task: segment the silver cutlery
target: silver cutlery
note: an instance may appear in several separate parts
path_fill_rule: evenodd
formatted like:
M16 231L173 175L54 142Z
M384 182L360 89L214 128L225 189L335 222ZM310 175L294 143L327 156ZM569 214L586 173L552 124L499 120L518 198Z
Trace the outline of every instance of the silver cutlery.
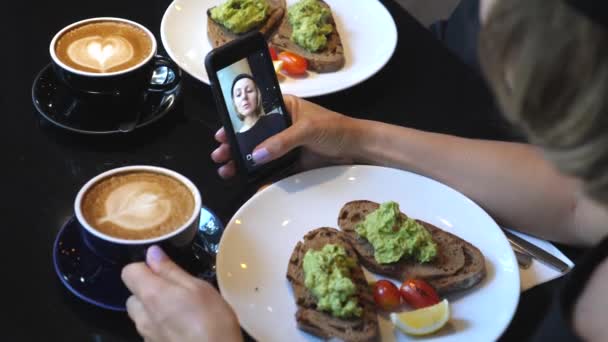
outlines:
M532 262L533 261L532 256L527 253L524 252L517 247L513 245L511 245L515 254L518 264L522 269L527 269L531 266Z
M557 270L561 272L567 272L571 267L560 259L554 256L543 249L512 233L506 230L503 230L507 238L512 245L515 246L532 257Z

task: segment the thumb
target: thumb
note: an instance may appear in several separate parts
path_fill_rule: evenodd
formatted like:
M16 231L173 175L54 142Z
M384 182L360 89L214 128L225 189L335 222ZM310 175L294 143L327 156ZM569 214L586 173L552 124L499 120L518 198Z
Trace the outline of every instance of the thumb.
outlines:
M255 148L252 154L253 161L257 164L264 164L279 158L290 152L292 150L305 144L313 130L310 124L304 120L300 120L281 132L267 139Z
M154 245L148 248L146 256L146 262L153 272L162 278L185 287L190 287L193 282L193 277L182 269L169 258L160 247Z

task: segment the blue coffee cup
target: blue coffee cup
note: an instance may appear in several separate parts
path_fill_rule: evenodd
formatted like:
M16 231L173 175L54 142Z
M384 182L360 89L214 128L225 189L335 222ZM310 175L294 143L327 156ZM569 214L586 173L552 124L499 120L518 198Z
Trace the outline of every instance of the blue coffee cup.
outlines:
M189 258L192 254L192 244L198 231L199 218L201 209L201 196L196 186L188 179L179 173L165 168L153 166L136 165L117 168L101 173L87 182L79 191L74 202L74 209L76 217L81 227L82 238L87 247L96 255L118 266L123 266L132 262L145 261L145 255L148 248L153 245L158 245L165 250L170 257L177 260ZM188 220L175 229L161 236L145 239L127 239L109 235L95 228L84 216L82 210L83 198L92 186L109 177L132 172L150 172L170 177L182 184L191 192L194 200L193 210Z

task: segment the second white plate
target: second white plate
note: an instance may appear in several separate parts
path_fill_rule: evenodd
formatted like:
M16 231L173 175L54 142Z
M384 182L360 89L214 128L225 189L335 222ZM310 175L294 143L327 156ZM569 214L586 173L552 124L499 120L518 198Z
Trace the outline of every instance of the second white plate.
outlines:
M345 50L346 66L337 72L319 74L310 72L307 77L301 79L287 78L281 81L281 89L284 94L291 94L303 97L310 97L324 95L349 88L367 79L376 73L390 60L397 43L397 32L395 24L388 10L378 0L326 0L331 7ZM161 40L168 54L183 70L208 85L209 79L204 64L205 57L212 48L207 36L207 9L222 2L222 0L175 0L167 9L161 22ZM288 5L297 2L294 0L287 0Z
M258 341L315 341L315 337L298 330L295 319L296 306L290 286L285 277L289 258L294 247L308 231L323 226L336 227L339 210L348 201L364 199L380 202L396 200L407 215L427 221L468 241L478 247L486 258L487 275L482 283L467 291L450 296L452 315L450 325L436 335L427 337L424 341L493 341L499 337L512 319L519 299L519 270L513 252L500 228L480 207L459 192L426 177L399 170L370 166L353 166L318 169L290 177L272 185L254 196L237 212L227 226L220 243L217 265L218 284L223 295L235 310L243 327ZM411 339L398 332L384 316L379 316L382 341L406 341ZM372 279L377 276L368 274Z

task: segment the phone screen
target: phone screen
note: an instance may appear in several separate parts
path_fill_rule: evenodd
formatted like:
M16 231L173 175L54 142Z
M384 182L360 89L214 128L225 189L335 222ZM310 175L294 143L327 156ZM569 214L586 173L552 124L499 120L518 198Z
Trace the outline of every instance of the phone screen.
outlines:
M231 124L242 160L248 172L254 171L260 167L253 160L252 154L255 147L272 135L276 134L287 128L289 120L284 116L288 115L283 107L282 95L270 60L267 52L259 51L251 54L244 58L218 70L217 77Z

